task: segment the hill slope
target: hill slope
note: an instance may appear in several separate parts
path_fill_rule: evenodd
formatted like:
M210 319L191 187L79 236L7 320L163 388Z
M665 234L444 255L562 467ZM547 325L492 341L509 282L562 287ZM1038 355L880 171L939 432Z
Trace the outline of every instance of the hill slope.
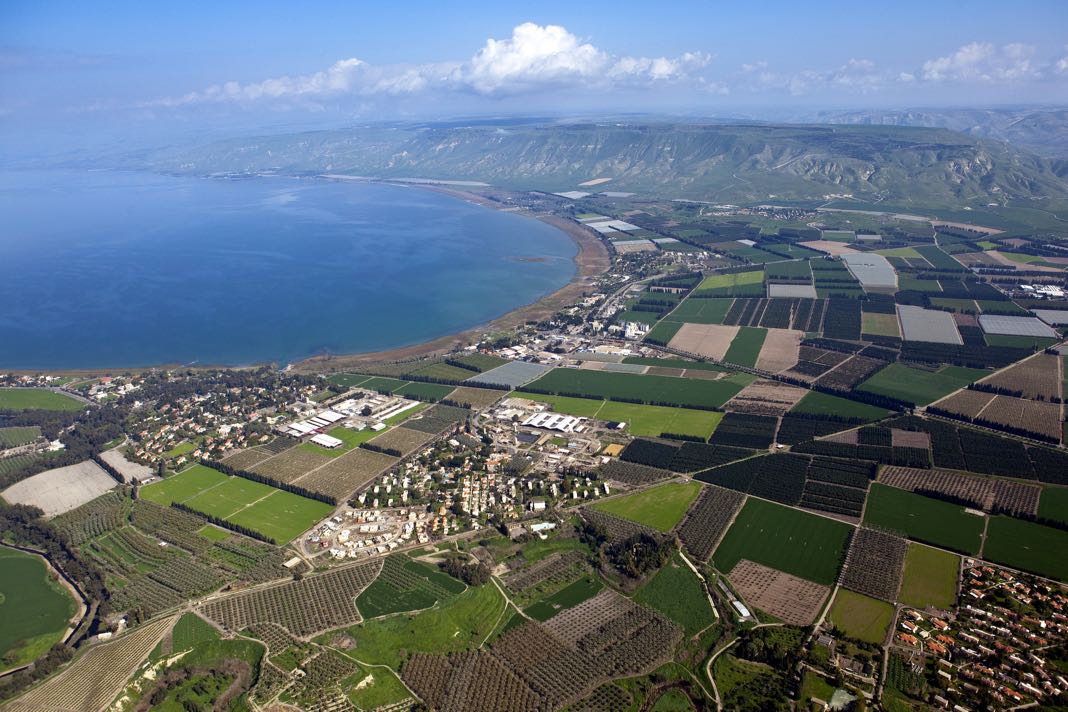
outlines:
M347 173L380 177L477 180L503 186L563 191L593 178L611 178L610 189L643 191L663 196L738 202L769 199L812 199L834 194L851 194L860 199L923 204L956 204L1068 196L1068 186L1048 161L996 141L979 139L945 129L883 126L615 124L446 127L371 127L229 141L149 157L150 168L195 173L282 171Z

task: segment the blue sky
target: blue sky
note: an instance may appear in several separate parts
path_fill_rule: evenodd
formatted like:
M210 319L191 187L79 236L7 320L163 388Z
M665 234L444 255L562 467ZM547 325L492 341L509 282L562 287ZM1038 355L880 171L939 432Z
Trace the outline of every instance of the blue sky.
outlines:
M982 2L667 2L421 2L62 2L7 0L0 4L0 115L9 125L107 126L121 123L247 126L272 123L324 125L364 120L520 113L547 114L633 112L750 115L807 109L1039 103L1068 103L1068 1Z

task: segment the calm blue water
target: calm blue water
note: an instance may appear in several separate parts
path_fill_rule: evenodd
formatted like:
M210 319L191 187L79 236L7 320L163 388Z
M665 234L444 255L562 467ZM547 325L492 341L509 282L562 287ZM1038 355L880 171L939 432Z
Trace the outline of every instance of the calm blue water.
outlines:
M326 350L335 353L363 352L408 345L474 327L566 285L574 272L575 246L564 233L535 220L484 208L428 191L397 186L273 178L236 181L169 177L135 173L0 172L0 368L59 368L200 363L245 364L266 361L285 363Z

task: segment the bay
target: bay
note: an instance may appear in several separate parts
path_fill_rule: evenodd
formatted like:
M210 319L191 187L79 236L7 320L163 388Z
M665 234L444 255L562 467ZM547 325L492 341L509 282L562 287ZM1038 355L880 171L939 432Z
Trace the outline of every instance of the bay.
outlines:
M563 287L574 276L576 247L566 234L537 220L480 206L424 189L394 185L280 177L233 179L177 177L125 172L0 172L0 367L26 369L126 367L171 363L239 365L264 362L284 364L319 353L357 353L411 345L483 324Z

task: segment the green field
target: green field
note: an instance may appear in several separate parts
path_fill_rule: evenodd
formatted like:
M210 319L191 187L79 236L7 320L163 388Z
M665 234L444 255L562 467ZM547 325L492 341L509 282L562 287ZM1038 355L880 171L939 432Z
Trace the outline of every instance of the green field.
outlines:
M334 511L331 505L277 489L268 485L237 477L230 477L216 470L200 465L195 465L181 473L140 488L139 497L166 507L177 501L197 510L252 529L283 545Z
M853 231L835 230L824 230L821 234L821 239L827 241L831 241L851 243L855 240L855 234Z
M385 664L396 670L411 652L439 653L463 650L477 646L493 630L508 604L494 585L487 585L472 587L463 593L433 608L411 615L383 617L365 622L346 630L356 639L359 659L368 664ZM333 633L326 633L317 640L326 644L333 637Z
M595 509L640 523L663 532L669 532L682 518L702 487L699 483L691 481L684 483L671 482L632 494L599 502L591 506Z
M947 611L955 602L960 559L957 555L915 543L910 543L907 552L899 599L899 603L921 609L931 606Z
M172 650L176 652L187 650L199 644L220 639L218 631L210 624L195 614L191 613L185 613L179 618L172 631Z
M749 498L716 550L713 559L718 570L727 574L743 558L819 583L833 585L844 556L851 527L845 523L803 512L759 499Z
M926 405L989 374L987 370L951 366L947 366L933 372L896 363L892 363L869 378L858 386L859 390L890 397L921 405Z
M392 671L381 668L371 668L360 665L360 672L341 682L342 689L346 692L349 700L361 710L370 710L383 708L394 705L411 698L411 694L399 679Z
M668 403L682 407L719 407L739 392L745 384L745 379L726 378L716 381L689 379L666 376L623 374L581 369L556 368L528 385L532 389L546 390L553 394L599 398L637 399L645 402Z
M44 654L61 639L69 620L76 613L76 603L70 594L51 578L48 567L40 557L0 546L0 637L0 670L5 670L31 662Z
M310 442L301 443L299 447L306 450L331 457L337 457L378 435L385 431L375 431L368 428L358 431L342 426L331 429L327 434L343 441L343 444L335 448L326 448Z
M383 571L370 586L357 596L356 605L366 620L393 613L413 611L429 608L439 601L445 600L464 591L465 585L440 571L401 555L394 555L386 560Z
M877 254L887 257L920 258L923 256L912 247L899 247L901 248L884 249L873 251Z
M0 388L0 410L28 410L79 411L85 407L83 403L65 395L45 389L25 388Z
M1062 523L1068 523L1068 487L1045 486L1041 494L1038 512L1039 518L1046 519Z
M847 636L871 643L881 644L885 638L887 630L893 618L894 607L887 603L840 587L828 614L830 622L843 631Z
M222 541L231 536L230 532L214 525L207 524L196 532L211 542Z
M645 339L657 343L665 345L669 343L674 337L682 326L682 322L666 320L662 320L647 333Z
M983 517L966 513L964 507L874 482L871 486L864 517L865 523L900 532L912 539L963 553L975 555L979 552L984 523Z
M815 391L810 391L788 412L793 413L799 413L813 415L834 415L851 418L855 418L870 422L887 417L891 413L884 409Z
M1068 531L1045 526L1005 516L992 516L988 525L986 541L983 550L983 558L998 563L1062 581L1068 581L1068 558L1065 554L1068 549Z
M763 284L764 276L763 270L757 270L727 274L715 274L704 279L695 290L695 294L708 294L720 296L762 296L765 292Z
M890 337L900 337L901 335L898 320L896 314L886 314L862 312L862 333L866 334Z
M703 324L722 324L724 319L734 300L730 298L724 299L687 299L680 303L678 307L663 318L669 322L683 322Z
M713 624L715 618L702 583L682 559L677 552L660 570L653 578L634 593L632 600L659 611L682 627L687 635L693 635Z
M538 621L545 621L562 611L573 607L587 600L597 594L605 586L597 576L587 576L572 583L548 597L524 609L524 613Z
M754 327L742 326L739 330L724 356L723 361L749 367L754 367L767 334L767 329Z
M41 436L41 429L37 426L22 426L20 427L10 427L0 428L0 449L19 446L30 443Z
M548 396L537 394L516 394L522 397L550 404L555 412L610 421L627 423L627 431L634 435L658 436L664 433L691 435L707 440L722 419L723 414L719 412L643 405L583 398L574 398L563 396Z
M1046 348L1055 343L1055 339L1044 337L995 334L984 334L984 339L989 346L997 346L1026 349L1035 349Z

